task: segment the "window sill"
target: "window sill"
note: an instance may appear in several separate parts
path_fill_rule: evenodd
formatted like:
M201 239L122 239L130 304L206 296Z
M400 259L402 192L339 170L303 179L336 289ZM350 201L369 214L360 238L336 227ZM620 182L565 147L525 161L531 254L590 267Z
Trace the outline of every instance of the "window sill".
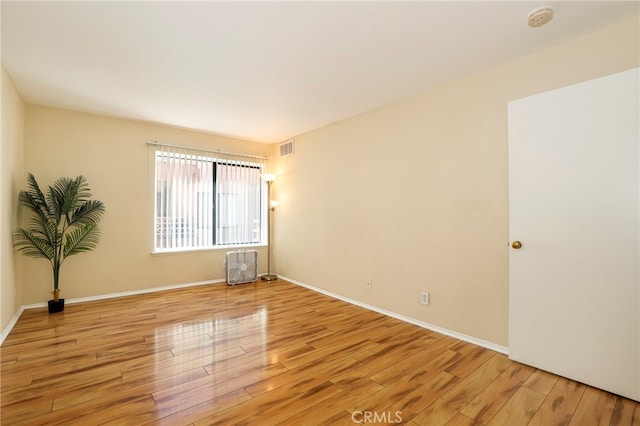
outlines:
M246 250L254 249L262 247L267 247L267 243L258 243L260 244L242 245L234 245L199 248L176 249L168 250L155 250L150 253L153 256L174 255L189 254L205 252L231 251Z

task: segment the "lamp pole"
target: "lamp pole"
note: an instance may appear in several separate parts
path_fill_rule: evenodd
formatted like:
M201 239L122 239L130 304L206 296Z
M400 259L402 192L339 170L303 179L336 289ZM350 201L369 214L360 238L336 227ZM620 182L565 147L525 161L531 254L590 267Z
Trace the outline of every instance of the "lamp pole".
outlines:
M271 185L273 181L273 176L270 176L267 180L268 189L267 194L268 209L267 226L267 262L268 270L266 275L262 275L261 278L264 281L273 281L277 279L277 275L271 273L271 212L275 209L271 204L270 191L271 193Z

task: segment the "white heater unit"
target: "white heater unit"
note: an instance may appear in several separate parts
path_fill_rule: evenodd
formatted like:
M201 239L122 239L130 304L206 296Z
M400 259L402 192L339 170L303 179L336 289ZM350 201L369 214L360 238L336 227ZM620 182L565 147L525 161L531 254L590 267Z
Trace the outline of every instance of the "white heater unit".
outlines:
M225 262L226 270L226 280L229 285L233 285L245 283L254 282L258 279L257 268L257 250L239 250L239 251L226 252L226 258Z

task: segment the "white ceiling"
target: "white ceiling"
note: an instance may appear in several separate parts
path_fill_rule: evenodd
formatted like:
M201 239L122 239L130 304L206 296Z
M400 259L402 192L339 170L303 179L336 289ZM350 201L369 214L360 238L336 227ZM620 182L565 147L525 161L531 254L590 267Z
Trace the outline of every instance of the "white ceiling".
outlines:
M419 93L496 64L503 63L639 14L640 1L569 2L487 1L339 2L171 2L153 1L131 2L14 2L2 0L2 62L25 102L161 123L264 142L280 142L291 137ZM527 27L527 14L542 4L554 6L555 17L547 26L535 29Z

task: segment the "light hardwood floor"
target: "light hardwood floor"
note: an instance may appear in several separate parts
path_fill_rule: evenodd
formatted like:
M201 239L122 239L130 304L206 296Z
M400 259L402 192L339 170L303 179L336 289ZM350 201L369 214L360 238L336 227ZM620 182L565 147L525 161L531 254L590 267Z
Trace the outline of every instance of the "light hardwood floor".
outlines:
M1 425L207 425L218 424L277 425L347 425L371 423L437 425L640 425L640 404L509 360L505 355L432 332L325 296L280 280L268 284L261 282L230 287L223 283L66 306L65 313L50 315L43 309L25 311L1 348Z

